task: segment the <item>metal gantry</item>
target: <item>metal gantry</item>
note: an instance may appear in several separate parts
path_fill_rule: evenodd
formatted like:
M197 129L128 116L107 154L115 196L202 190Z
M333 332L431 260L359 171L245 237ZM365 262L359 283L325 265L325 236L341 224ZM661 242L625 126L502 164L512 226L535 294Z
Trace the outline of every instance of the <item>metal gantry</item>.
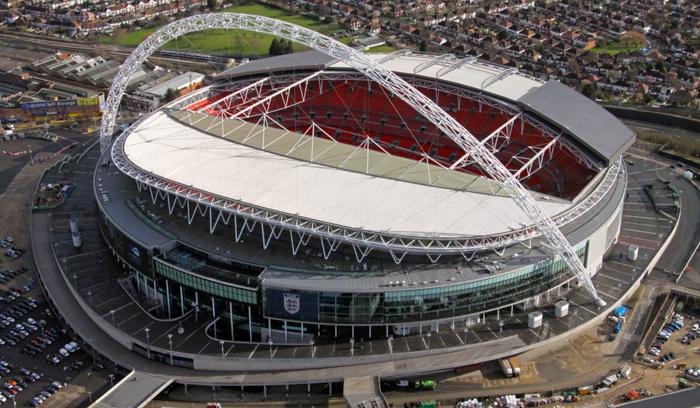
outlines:
M588 272L565 237L550 218L538 204L532 195L504 165L466 129L439 106L400 77L360 52L322 34L290 23L261 16L233 13L216 13L191 16L168 24L151 35L135 49L122 65L112 84L105 106L100 136L101 150L106 151L110 145L119 105L131 75L139 69L143 61L166 43L188 33L214 29L239 29L275 35L310 47L337 59L364 74L404 101L430 121L473 158L490 177L502 184L503 188L511 195L521 210L531 218L534 224L550 245L582 283L598 305L606 304L598 295ZM451 61L449 57L443 57L437 63Z

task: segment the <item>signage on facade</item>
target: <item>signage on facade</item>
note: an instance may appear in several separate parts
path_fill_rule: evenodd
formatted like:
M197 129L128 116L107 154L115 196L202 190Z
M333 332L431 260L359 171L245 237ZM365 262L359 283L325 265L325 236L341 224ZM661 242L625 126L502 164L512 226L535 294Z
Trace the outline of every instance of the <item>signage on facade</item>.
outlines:
M286 312L292 315L294 315L298 313L300 309L300 295L293 293L283 293L283 306Z

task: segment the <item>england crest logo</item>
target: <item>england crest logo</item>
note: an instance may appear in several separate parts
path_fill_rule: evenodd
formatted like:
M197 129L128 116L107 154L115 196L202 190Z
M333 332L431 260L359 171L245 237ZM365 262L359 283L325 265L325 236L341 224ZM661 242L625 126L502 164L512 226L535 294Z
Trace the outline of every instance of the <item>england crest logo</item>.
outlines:
M292 293L283 293L283 302L284 308L286 312L293 315L298 313L300 309L300 295Z

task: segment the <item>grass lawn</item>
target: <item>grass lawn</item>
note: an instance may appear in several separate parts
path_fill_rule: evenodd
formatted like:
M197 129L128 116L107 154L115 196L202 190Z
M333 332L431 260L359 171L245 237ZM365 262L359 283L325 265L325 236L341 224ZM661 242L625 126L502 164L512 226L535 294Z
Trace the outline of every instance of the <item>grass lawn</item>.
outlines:
M607 54L614 55L618 54L622 52L634 52L640 50L645 46L641 45L631 44L616 43L612 43L605 47L596 47L590 50L592 52L602 54Z
M364 52L371 53L387 53L392 52L397 50L393 47L388 45L382 45L380 46L374 47L367 50Z
M202 32L192 33L174 40L166 44L163 48L191 52L197 52L211 54L228 55L232 57L248 56L253 57L267 55L274 36L241 30L209 30ZM290 14L284 10L261 4L249 4L229 7L222 11L229 12L252 14L275 18L309 28L325 34L333 34L341 29L336 25L324 24L320 21L310 17ZM102 38L102 43L136 47L157 28L149 28L133 31L121 31L110 37ZM294 44L295 51L306 49L303 45Z

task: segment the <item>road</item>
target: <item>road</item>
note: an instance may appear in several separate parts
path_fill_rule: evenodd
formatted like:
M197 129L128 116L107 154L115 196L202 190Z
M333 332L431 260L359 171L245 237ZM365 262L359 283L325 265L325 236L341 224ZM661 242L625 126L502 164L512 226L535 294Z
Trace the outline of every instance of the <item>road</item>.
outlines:
M634 157L652 161L657 164L656 168L646 171L646 178L662 178L669 181L680 193L680 201L683 212L682 216L683 220L677 232L678 239L674 239L668 249L659 261L652 276L668 279L675 281L691 257L700 240L700 192L687 180L681 176L683 169L671 169L669 161L647 151L637 148L631 148L630 155ZM681 280L695 289L700 289L700 280L697 275L699 271L696 267L691 273L694 275ZM631 165L629 169L630 174L634 174L635 170ZM664 270L672 272L673 276L669 276Z

